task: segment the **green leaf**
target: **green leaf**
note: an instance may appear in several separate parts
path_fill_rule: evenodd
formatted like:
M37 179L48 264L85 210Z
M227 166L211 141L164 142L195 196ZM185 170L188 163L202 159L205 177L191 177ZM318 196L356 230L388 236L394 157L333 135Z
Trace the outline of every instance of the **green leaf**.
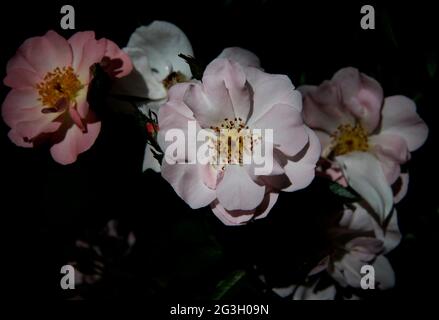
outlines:
M341 185L337 183L331 182L329 186L330 191L337 195L338 196L347 199L351 201L355 201L359 200L359 197L352 191L347 188L342 187Z
M243 279L246 274L246 270L236 270L233 272L228 276L217 284L215 291L213 295L213 300L219 300L223 298L239 281Z

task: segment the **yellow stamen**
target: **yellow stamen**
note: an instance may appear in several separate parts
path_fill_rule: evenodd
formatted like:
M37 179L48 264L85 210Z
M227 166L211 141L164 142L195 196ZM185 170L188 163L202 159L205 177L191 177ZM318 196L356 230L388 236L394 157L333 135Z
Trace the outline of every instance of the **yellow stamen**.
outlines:
M366 131L360 123L358 123L353 126L350 124L340 125L337 129L332 136L332 153L336 156L343 155L355 151L369 151L368 136Z
M189 80L184 74L179 71L175 72L172 72L163 80L162 81L163 84L167 90L175 84L185 82Z
M40 97L38 100L41 101L42 105L51 109L58 109L59 103L63 101L70 102L75 101L78 92L84 87L79 80L72 67L65 67L61 68L57 67L53 71L46 74L43 81L36 86Z
M244 122L241 118L237 118L230 120L226 118L218 126L210 128L215 131L216 135L214 140L210 139L210 148L214 150L213 155L214 153L211 163L213 167L220 170L224 170L227 164L235 164L244 165L244 155L252 156L251 155L253 151L254 144L261 142L261 137L251 132Z

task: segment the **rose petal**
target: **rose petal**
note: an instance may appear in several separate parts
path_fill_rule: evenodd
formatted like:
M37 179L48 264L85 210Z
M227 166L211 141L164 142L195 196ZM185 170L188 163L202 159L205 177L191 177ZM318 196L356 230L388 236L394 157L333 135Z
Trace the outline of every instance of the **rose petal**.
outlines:
M101 122L92 122L90 121L94 116L90 110L89 115L89 120L90 122L86 123L86 132L84 132L77 126L73 124L67 131L63 140L53 145L50 150L52 156L55 161L61 164L65 165L73 163L77 160L78 155L86 151L91 148L99 134L101 126Z
M242 67L237 63L231 60L223 59L216 59L207 66L202 79L205 91L213 105L220 107L224 104L228 104L230 99L230 101L235 115L231 118L240 118L245 122L248 118L250 113L251 103L251 92L249 87L247 84L246 76Z
M302 98L300 92L294 89L294 87L290 79L284 75L275 75L266 73L256 68L249 67L245 69L247 80L250 84L253 90L254 95L253 98L253 112L251 116L251 121L255 122L262 116L270 111L273 106L280 104L286 104L291 106L299 112L302 112Z
M396 191L394 188L394 201L395 203L399 203L405 196L407 194L409 182L409 174L407 173L402 173L395 183L392 187L393 188L397 187ZM399 181L399 186L395 186L396 183L397 185Z
M249 125L251 129L261 129L264 136L264 130L272 130L273 134L273 141L274 146L288 156L293 156L303 149L308 142L308 133L306 127L303 123L300 112L288 105L283 104L279 104L272 107L270 112L264 114L256 121L250 121ZM319 156L320 154L320 148L319 151Z
M428 128L424 121L419 116L416 112L416 105L412 100L404 96L393 96L385 99L385 100L382 112L382 116L381 133L398 135L404 138L407 143L409 151L413 151L419 148L425 141L428 135Z
M351 113L355 116L370 133L376 129L380 120L380 113L383 101L383 91L381 86L375 79L371 78L360 72L356 69L350 67L341 69L333 76L332 81L339 86L341 94L341 99Z
M238 165L228 165L226 168L223 179L219 184L217 188L217 196L220 203L226 210L253 210L259 205L260 205L264 197L266 187L257 185L250 177L245 170Z
M342 104L338 87L330 81L324 81L319 87L311 86L302 86L297 89L303 94L303 112L304 122L313 129L317 129L325 132L332 135L340 124L354 124L356 119L348 112L343 104Z
M383 170L389 184L393 184L400 175L400 165L408 161L410 156L405 140L401 137L394 134L382 133L378 135L374 135L369 138L369 142L372 147L373 152L381 162Z
M213 212L225 225L230 226L236 226L241 225L249 221L254 216L254 212L252 211L242 211L242 214L233 216L226 210L224 208L217 200L211 207Z
M106 48L107 40L105 39L96 40L94 32L91 31L87 32L78 32L73 35L68 41L72 49L73 55L73 61L72 66L78 75L80 80L84 84L88 84L90 81L90 67L97 63L100 63L103 59Z
M9 92L4 101L2 107L2 115L4 122L10 127L14 127L18 122L36 120L42 116L42 107L40 101L37 101L39 97L36 90L27 88L28 89L14 89Z
M188 39L181 29L171 23L163 21L155 21L147 26L142 26L136 29L129 39L127 47L142 49L145 53L150 65L157 73L158 79L162 80L168 76L172 71L179 71L185 75L189 80L192 76L190 68L186 61L177 55L184 54L189 56L193 56L193 51L190 43Z
M289 160L287 164L284 168L286 173L292 184L287 188L282 191L290 192L305 188L312 182L315 176L315 165L318 160L320 156L320 152L321 148L319 141L315 133L310 129L306 127L306 131L309 137L308 145L306 147L306 151L304 155L301 159L297 161L293 161Z
M201 127L204 128L217 127L226 119L232 120L235 117L232 104L226 88L223 83L215 92L207 93L201 84L196 83L192 83L184 96L184 102L194 114ZM221 100L223 104L218 104Z
M115 44L114 42L107 39L106 42L106 47L104 57L108 57L112 63L112 67L110 73L111 76L117 78L121 78L126 76L132 71L133 67L130 57Z
M248 50L238 47L228 47L230 48L225 48L217 58L221 58L228 59L232 60L238 63L242 66L247 67L251 67L260 68L260 60L255 54Z
M12 88L22 89L23 88L30 88L34 89L36 85L42 81L42 78L35 72L28 69L22 68L13 68L8 71L7 75L4 79L4 84Z
M24 57L38 74L40 77L44 77L48 72L52 71L57 67L61 67L70 66L72 62L72 51L66 40L53 31L48 31L43 37L35 37L27 39L18 50L18 53Z
M378 216L380 221L384 221L391 211L393 207L393 196L391 188L388 184L379 162L373 155L363 152L353 152L345 155L336 157L336 161L340 163L344 174L350 186L366 200Z
M196 164L179 163L173 164L169 164L165 161L163 161L161 171L163 178L171 184L177 194L193 209L197 209L208 205L214 201L216 197L215 191L207 187L203 182L201 174L201 166Z

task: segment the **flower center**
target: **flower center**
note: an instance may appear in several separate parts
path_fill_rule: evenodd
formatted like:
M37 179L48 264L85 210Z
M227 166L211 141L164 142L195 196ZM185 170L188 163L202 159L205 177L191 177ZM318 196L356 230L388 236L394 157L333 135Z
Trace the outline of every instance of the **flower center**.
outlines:
M188 81L188 80L184 74L179 71L173 71L163 80L162 81L163 84L167 90L174 85L178 83L180 83Z
M366 131L360 123L358 123L353 126L350 124L340 125L337 129L332 135L332 151L335 156L343 155L355 151L368 151L369 147L368 140L368 135Z
M209 148L213 149L213 155L211 161L211 165L215 168L223 171L228 164L236 164L243 165L246 161L246 156L251 157L253 151L254 145L261 141L261 136L251 132L245 122L240 118L236 118L232 121L227 118L222 121L220 125L215 127L210 127L216 134L214 139L208 139L211 141Z
M77 95L78 91L84 87L79 80L72 67L65 67L61 68L57 67L53 71L46 74L43 81L36 86L40 97L38 99L46 108L43 109L43 113L56 112L61 108L63 104L74 101Z

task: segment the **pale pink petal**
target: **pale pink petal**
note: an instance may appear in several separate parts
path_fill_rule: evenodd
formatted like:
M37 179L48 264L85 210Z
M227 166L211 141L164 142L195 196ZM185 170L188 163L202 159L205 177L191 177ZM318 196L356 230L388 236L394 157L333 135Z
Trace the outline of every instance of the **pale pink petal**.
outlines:
M389 184L393 184L400 175L400 165L403 164L409 160L410 154L409 154L406 142L402 137L395 134L387 133L380 133L382 134L371 136L369 139L369 144L371 145L372 151L377 157L380 161L382 165L383 170Z
M60 115L58 113L44 114L41 113L41 116L37 118L32 120L28 120L19 122L15 125L14 130L25 139L29 139L29 140L33 139L37 137L43 133L52 133L58 130L61 126L61 122L57 122L53 121Z
M372 260L378 253L382 252L383 248L383 243L381 240L369 237L357 237L352 240L346 244L346 249L353 255L358 258L362 261L366 262Z
M38 118L42 115L42 108L41 104L38 100L38 95L35 89L14 89L9 92L4 101L2 107L2 115L3 119L8 126L11 127L15 126L18 122L34 120Z
M399 203L405 196L407 194L409 182L409 174L407 173L402 173L400 176L392 186L392 187L394 194L394 201L395 203Z
M44 77L47 72L53 71L57 67L61 67L70 66L72 61L72 52L66 40L53 31L48 31L43 37L35 37L27 39L18 50L18 51L29 63L38 74L39 76Z
M159 130L157 140L163 151L166 152L168 146L173 142L169 141L166 141L166 135L169 130L180 129L184 134L187 140L189 122L195 122L195 120L192 112L181 100L186 91L189 87L189 83L181 83L183 84L178 84L172 87L169 93L169 101L160 107L158 117ZM196 128L197 132L201 129L198 123L196 123ZM185 143L183 140L181 143Z
M250 119L254 122L257 121L260 117L269 112L274 105L282 104L286 104L291 106L299 112L302 112L302 98L300 92L294 89L294 87L290 79L284 75L275 75L266 73L256 68L249 67L245 69L247 80L250 84L253 90L254 95L253 98L253 111Z
M219 184L217 188L217 196L220 203L226 210L253 210L259 205L260 205L264 197L266 187L257 185L250 177L245 170L238 165L228 165L225 171L223 179Z
M354 288L359 288L361 285L361 278L364 276L360 272L362 266L369 261L362 261L350 254L346 254L340 262L336 262L335 264L338 269L343 271L342 276L346 284ZM340 284L343 285L343 283Z
M42 81L42 78L35 72L28 69L22 68L13 68L8 71L7 75L4 79L4 84L9 87L18 89L25 88L30 88L34 89L36 85Z
M90 122L86 124L86 132L84 132L77 126L73 124L67 131L62 141L53 145L50 150L52 156L55 161L59 163L64 165L74 163L77 159L78 155L86 151L91 148L99 134L101 126L101 122ZM89 116L91 120L92 115L90 111Z
M126 52L122 51L113 41L106 39L106 47L104 55L104 58L108 57L110 61L103 65L105 71L111 76L116 78L120 78L124 77L130 73L133 69L133 65L130 58Z
M347 113L345 106L341 103L340 90L336 85L329 81L324 81L319 87L311 86L302 86L297 89L303 94L303 112L304 122L313 129L317 129L325 132L332 135L340 124L355 124L355 119L348 111Z
M72 51L73 55L72 66L74 70L78 70L80 66L83 56L87 53L83 51L85 46L89 41L96 41L95 39L95 35L94 31L86 31L84 32L78 32L73 35L68 39L68 43L70 44Z
M321 147L318 139L314 132L310 129L306 127L306 131L309 137L308 145L305 147L306 151L303 157L297 161L293 161L289 160L287 164L284 168L287 175L291 182L291 186L283 190L284 191L290 192L305 188L311 183L315 176L315 165L320 156Z
M245 67L251 67L260 68L260 60L255 54L248 50L238 47L228 47L230 48L225 48L218 57L219 58L229 59L234 61Z
M201 169L201 165L183 163L169 164L165 161L163 161L161 171L163 178L171 184L177 194L193 209L201 208L208 205L214 201L216 197L215 191L210 189L203 183Z
M266 217L273 207L277 201L280 194L272 192L265 196L266 198L268 195L268 203L266 207L263 211L263 212L259 214L258 212L256 215L256 219L261 219Z
M192 83L184 96L184 102L194 114L195 117L202 128L217 127L226 119L230 120L235 118L232 104L226 88L224 84L217 88L216 92L212 92L212 95L208 95L202 85L197 83Z
M383 242L384 248L384 254L388 253L398 246L401 240L401 234L399 229L397 215L397 210L392 211L390 219L387 220L385 226L378 223L370 216L370 223L374 230L376 238Z
M264 156L259 159L255 158L256 154L254 154L250 164L246 164L244 168L252 179L259 184L270 185L273 189L278 191L291 184L290 183L287 176L286 178L284 167L287 160L285 156L275 148L271 142L264 141L261 153ZM253 149L256 153L256 148Z
M373 219L371 215L360 205L358 203L354 203L355 210L353 211L345 207L344 212L343 210L343 215L339 223L339 225L350 230L365 232L370 232L374 231L374 226L372 221Z
M387 181L380 164L377 158L370 154L365 152L353 152L345 155L336 157L336 161L340 163L341 167L349 185L361 196L368 202L378 216L380 221L384 221L391 211L393 207L393 196L392 191Z
M221 222L228 226L238 226L243 224L247 222L251 219L252 219L254 215L254 211L242 211L242 214L233 216L226 210L224 208L218 201L216 201L212 204L211 208L213 213L219 218Z
M63 112L51 113L46 114L42 112L43 108L38 100L38 95L36 91L31 89L13 89L8 94L2 106L2 116L6 124L15 130L13 131L25 139L32 139L44 132L55 132L61 123L51 123Z
M87 100L88 86L80 90L77 95L76 100L76 108L79 114L79 115L82 119L86 119L89 111L89 104Z
M37 71L29 62L24 56L19 49L14 56L8 61L6 68L7 73L12 70L15 69L24 69L32 72L37 73Z
M272 130L273 134L273 141L274 146L288 156L293 156L303 149L308 142L308 133L306 127L303 123L301 115L298 111L289 105L279 104L272 107L270 112L264 114L256 121L250 121L249 125L251 129L262 129L262 134L264 137L264 130Z
M369 132L373 132L378 126L380 119L380 113L383 102L383 91L381 86L376 80L361 73L356 68L344 68L340 70L333 76L332 80L340 89L342 102L345 104L348 109L360 122Z
M413 151L419 148L425 141L428 135L428 128L424 121L419 116L416 111L416 105L412 100L404 96L394 96L385 98L382 114L381 133L398 135L404 138L407 143L409 151Z
M233 118L241 118L244 122L248 119L251 109L251 92L249 87L247 84L246 76L243 69L239 64L232 60L224 59L216 59L207 66L202 79L203 84L210 101L216 106L220 106L230 99L234 113Z
M32 148L33 146L33 142L31 141L25 141L21 135L13 129L12 129L8 132L8 136L11 141L16 145L22 147L28 148Z
M107 40L105 39L95 40L94 32L76 32L68 41L71 46L73 53L73 67L78 75L80 80L84 85L89 83L91 74L90 69L93 65L102 61L106 48Z
M81 131L86 131L86 126L84 121L81 117L75 105L73 105L68 108L68 111L71 119L76 126L80 128Z

